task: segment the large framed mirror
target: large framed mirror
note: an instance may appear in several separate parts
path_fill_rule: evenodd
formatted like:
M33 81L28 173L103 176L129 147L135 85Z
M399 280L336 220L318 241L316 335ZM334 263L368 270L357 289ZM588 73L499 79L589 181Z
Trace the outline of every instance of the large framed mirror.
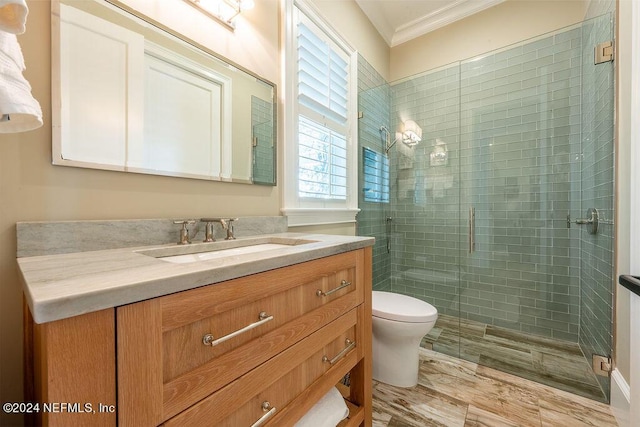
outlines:
M114 0L53 0L52 5L52 34L53 164L58 165L243 183L276 185L276 85L245 69Z

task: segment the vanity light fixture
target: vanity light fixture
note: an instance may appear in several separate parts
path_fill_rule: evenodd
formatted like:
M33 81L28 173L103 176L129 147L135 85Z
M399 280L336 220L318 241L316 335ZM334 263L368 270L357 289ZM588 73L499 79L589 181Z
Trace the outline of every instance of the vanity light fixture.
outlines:
M253 0L184 0L208 16L230 29L235 31L235 18L243 12L253 8L255 4Z

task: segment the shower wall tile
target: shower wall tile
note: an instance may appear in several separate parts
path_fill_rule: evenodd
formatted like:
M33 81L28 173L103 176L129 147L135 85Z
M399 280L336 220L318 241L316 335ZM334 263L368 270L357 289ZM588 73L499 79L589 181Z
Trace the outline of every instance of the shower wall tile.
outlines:
M555 338L578 340L580 305L579 283L575 275L579 267L578 248L570 242L579 236L579 230L566 228L566 214L575 208L580 189L580 166L575 158L580 154L581 87L580 62L582 40L580 27L567 30L504 50L393 84L393 116L398 127L402 120L413 119L423 128L424 141L413 150L401 146L391 152L393 225L392 254L392 290L423 298L433 304L443 313ZM476 208L476 252L467 255L467 208L472 205ZM430 155L438 138L447 144L447 165L431 165ZM451 77L460 81L460 88L449 86ZM442 112L442 104L458 110Z
M393 227L392 252L392 291L413 295L427 301L436 306L440 312L457 316L460 306L458 297L460 249L459 234L459 133L460 95L458 66L454 65L393 84L392 124L399 131L402 121L409 119L416 121L423 131L423 141L412 149L399 142L391 151ZM446 161L431 164L431 155L437 144L446 149Z
M363 148L366 147L384 155L384 145L380 129L382 125L391 130L390 119L391 97L390 86L384 79L363 57L358 56L358 94L359 111L363 114L358 123L359 133L358 143L359 181L359 206L361 210L357 216L357 235L375 237L376 241L373 250L373 284L374 290L390 290L391 264L390 256L387 250L387 243L389 236L387 230L386 217L390 215L389 203L379 203L364 201L363 160ZM396 138L393 134L390 138Z
M275 175L274 170L275 166L274 155L274 147L275 139L273 123L273 103L266 101L252 95L251 99L252 133L255 143L253 150L252 159L253 164L252 171L252 178L254 182L265 182L269 183L273 182Z

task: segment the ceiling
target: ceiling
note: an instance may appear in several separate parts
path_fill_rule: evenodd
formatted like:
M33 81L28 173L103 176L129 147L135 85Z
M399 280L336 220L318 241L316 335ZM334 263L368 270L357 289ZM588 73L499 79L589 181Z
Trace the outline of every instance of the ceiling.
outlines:
M498 4L506 0L356 0L357 3L385 40L389 46L393 47L417 37Z

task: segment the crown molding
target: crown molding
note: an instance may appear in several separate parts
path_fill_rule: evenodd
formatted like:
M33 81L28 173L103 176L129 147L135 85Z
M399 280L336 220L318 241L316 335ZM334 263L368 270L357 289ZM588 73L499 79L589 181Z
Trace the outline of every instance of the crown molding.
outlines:
M418 37L479 12L506 1L504 0L458 0L446 6L431 13L401 26L396 30L392 38L390 46L393 47Z
M473 14L492 7L505 1L506 0L456 0L445 6L428 14L395 28L390 24L385 14L385 9L376 5L376 1L356 0L358 5L372 23L389 46L393 47L467 17Z
M477 13L501 3L506 0L458 0L427 15L421 17L397 28L391 40L390 46L393 47L433 31Z

